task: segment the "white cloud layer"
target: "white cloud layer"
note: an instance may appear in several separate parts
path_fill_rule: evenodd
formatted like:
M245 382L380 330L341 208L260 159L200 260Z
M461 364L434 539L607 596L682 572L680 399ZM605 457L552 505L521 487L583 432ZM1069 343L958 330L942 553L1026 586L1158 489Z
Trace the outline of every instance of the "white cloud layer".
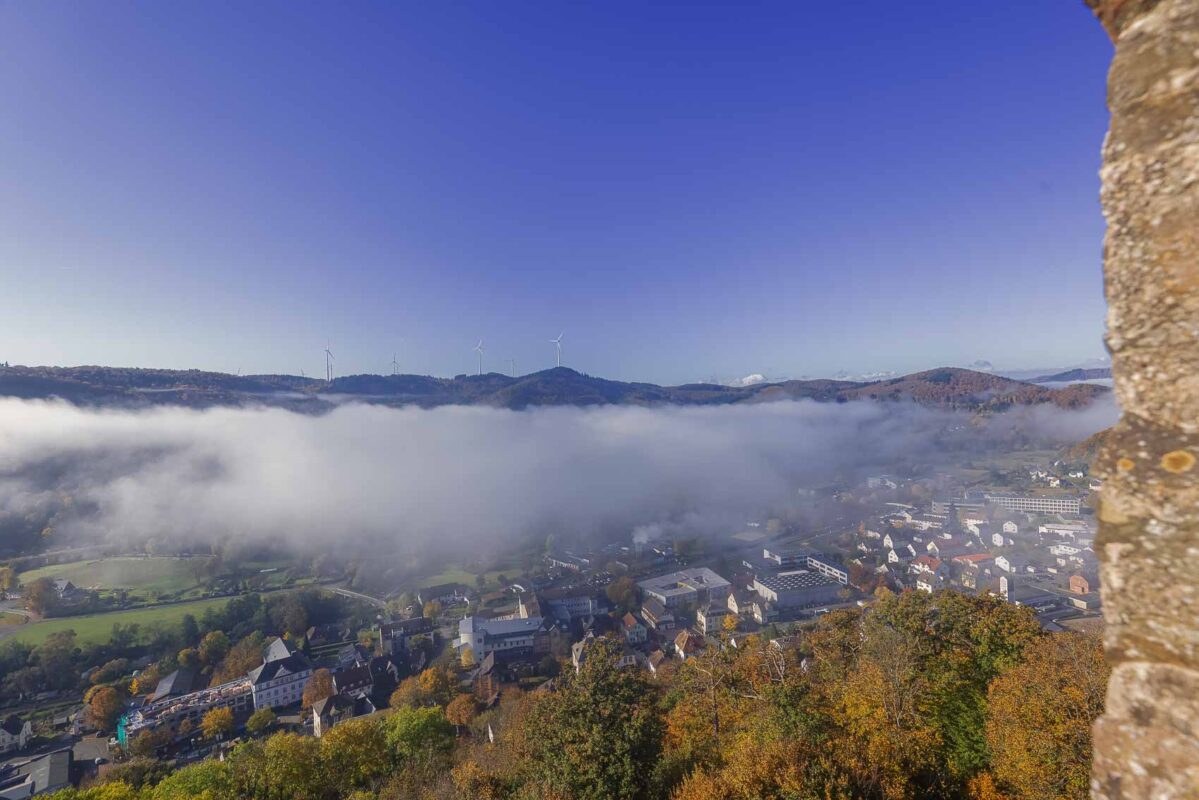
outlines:
M0 400L0 512L19 516L69 494L76 512L59 518L63 534L79 537L164 538L200 542L230 538L245 542L282 542L335 551L356 539L389 539L402 546L480 548L510 537L554 531L583 534L706 519L741 520L791 501L798 485L827 482L852 470L884 469L898 460L928 453L943 430L962 427L963 417L898 404L786 402L703 408L552 408L518 412L476 407L445 407L427 410L348 404L320 417L273 409L94 411L55 402ZM1078 440L1114 422L1115 408L1108 402L1079 413L1043 408L1014 412L990 427L993 436L1017 426L1065 442Z

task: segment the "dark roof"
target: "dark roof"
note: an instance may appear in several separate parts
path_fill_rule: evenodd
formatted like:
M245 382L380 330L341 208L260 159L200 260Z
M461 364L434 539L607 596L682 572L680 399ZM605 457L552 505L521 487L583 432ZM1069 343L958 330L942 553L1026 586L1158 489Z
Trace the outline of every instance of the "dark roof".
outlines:
M324 717L337 713L343 713L348 711L351 717L355 717L373 713L378 710L376 704L368 697L353 697L341 693L325 698L314 703L312 709L317 716Z
M342 692L369 687L373 684L374 677L370 665L363 665L338 672L333 676L334 684L338 692Z
M354 705L354 700L346 695L340 694L336 694L316 701L312 706L314 713L319 716L324 716L327 712L331 712L352 709Z
M152 697L152 701L157 701L168 697L189 694L197 688L199 675L193 669L181 668L171 673L160 680Z
M24 727L25 723L21 718L14 714L7 717L0 724L0 728L11 736L19 736Z
M265 648L264 657L265 662L284 660L290 657L296 653L296 648L289 642L282 638L276 638Z
M339 662L352 662L360 665L367 662L370 658L370 653L364 646L359 643L346 644L337 650L336 656Z
M72 751L68 748L41 755L31 759L18 767L19 773L30 776L33 783L33 790L35 794L43 792L51 788L61 788L69 783L70 768L73 760Z
M409 619L392 621L381 624L380 629L383 636L406 635L428 632L433 629L432 620L424 617L414 617Z
M758 579L762 585L775 592L797 590L821 586L840 585L833 580L820 573L802 571L781 573L776 575L763 577Z
M302 656L297 653L286 658L268 661L250 672L249 677L252 683L256 685L288 676L304 672L311 669L309 662Z
M673 617L672 613L668 611L662 603L654 598L645 598L642 604L642 608L643 614L647 614L651 616L655 619L661 619L667 616Z

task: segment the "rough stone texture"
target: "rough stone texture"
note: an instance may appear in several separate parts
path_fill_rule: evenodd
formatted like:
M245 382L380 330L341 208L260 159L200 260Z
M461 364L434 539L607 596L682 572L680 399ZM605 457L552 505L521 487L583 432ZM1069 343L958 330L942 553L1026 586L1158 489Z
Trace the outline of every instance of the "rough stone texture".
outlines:
M1105 714L1096 725L1092 792L1095 798L1199 798L1199 380L1199 0L1087 0L1116 43L1107 96L1113 120L1104 149L1103 205L1108 224L1105 251L1108 336L1116 392L1125 414L1100 453L1099 468L1106 478L1100 510L1100 549L1108 658L1113 666Z

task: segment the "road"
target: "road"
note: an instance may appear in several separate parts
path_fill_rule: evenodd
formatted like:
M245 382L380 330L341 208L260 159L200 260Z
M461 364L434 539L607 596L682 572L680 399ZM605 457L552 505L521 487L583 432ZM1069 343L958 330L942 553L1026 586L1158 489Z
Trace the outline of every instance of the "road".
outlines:
M24 618L25 622L21 624L7 625L0 625L0 641L22 630L24 625L38 621L40 616L21 607L19 600L6 601L0 602L0 612L16 615Z

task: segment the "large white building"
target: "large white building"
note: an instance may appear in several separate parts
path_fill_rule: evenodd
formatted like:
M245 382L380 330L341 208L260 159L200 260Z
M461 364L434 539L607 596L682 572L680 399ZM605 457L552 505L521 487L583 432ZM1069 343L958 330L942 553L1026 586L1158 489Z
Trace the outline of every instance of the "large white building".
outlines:
M1009 511L1031 512L1049 514L1063 514L1078 515L1081 510L1081 500L1077 497L1054 495L1047 496L1035 495L1019 495L985 494L985 500Z
M470 648L477 662L493 651L502 654L520 655L533 651L543 627L543 617L503 619L495 619L476 616L466 616L459 622L459 635L456 645L459 649L466 647Z
M669 610L684 606L696 606L710 602L725 603L731 588L731 584L712 570L704 567L683 570L641 581L638 584L645 596L656 600Z
M304 687L313 672L310 662L282 638L273 641L266 650L263 664L250 672L248 677L252 687L253 704L255 709L281 707L295 704L301 701Z

